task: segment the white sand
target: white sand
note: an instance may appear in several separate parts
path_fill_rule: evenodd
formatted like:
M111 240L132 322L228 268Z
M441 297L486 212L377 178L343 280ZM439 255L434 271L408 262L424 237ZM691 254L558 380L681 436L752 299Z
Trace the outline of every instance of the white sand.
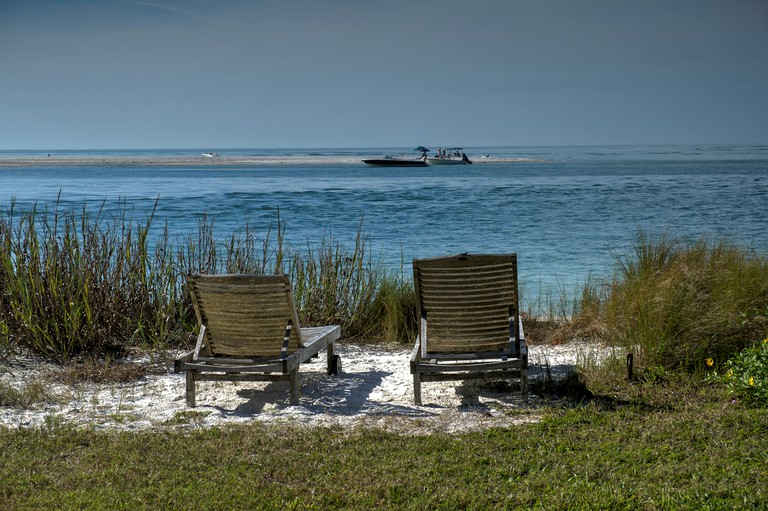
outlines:
M325 355L300 367L302 397L299 405L290 406L288 382L197 382L197 408L186 408L184 399L185 377L166 369L126 384L76 384L48 383L52 365L18 362L0 365L0 382L20 388L34 381L46 381L51 402L35 404L28 410L0 406L0 427L45 427L52 424L67 424L99 430L135 430L221 426L227 424L261 422L281 422L309 426L336 426L340 427L373 426L409 434L419 434L437 431L460 432L491 427L501 427L538 420L541 401L534 393L526 404L521 401L519 390L498 393L493 386L448 382L422 383L423 406L414 406L412 379L409 370L409 351L341 344L335 350L342 358L342 373L337 376L325 375ZM544 378L547 372L557 378L567 374L577 362L596 353L595 347L573 343L559 346L535 346L530 348L530 380Z

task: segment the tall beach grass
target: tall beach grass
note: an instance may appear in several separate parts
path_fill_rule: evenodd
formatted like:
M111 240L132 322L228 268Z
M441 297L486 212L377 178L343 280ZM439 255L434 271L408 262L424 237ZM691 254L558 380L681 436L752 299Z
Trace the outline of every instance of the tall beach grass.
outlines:
M593 280L585 285L571 327L614 346L622 346L637 353L639 366L671 370L701 371L712 365L721 365L737 353L768 335L768 257L729 243L721 239L710 240L703 238L693 241L674 240L667 237L653 239L641 232L634 245L634 252L617 259L617 269L612 279L602 283Z
M184 298L172 266L172 254L167 229L159 232L153 247L148 240L153 214L142 221L133 221L124 203L116 215L107 213L104 205L94 211L83 206L82 210L61 211L58 206L17 213L12 202L0 220L0 345L8 352L23 348L59 361L73 357L111 353L133 344L156 345L171 342L184 327Z
M112 209L103 204L97 209L61 210L58 205L18 212L13 202L0 214L0 355L25 350L59 361L80 357L111 357L132 346L159 348L183 345L195 327L183 278L186 273L286 273L291 275L302 324L342 323L346 339L360 338L388 342L410 338L415 330L410 285L385 271L367 253L368 243L361 224L356 238L350 246L328 233L323 239L308 243L306 249L288 252L282 244L285 225L277 212L275 223L260 233L248 222L238 231L219 237L209 216L199 215L197 232L185 237L171 239L167 226L153 227L154 211L143 218L134 218L125 202Z

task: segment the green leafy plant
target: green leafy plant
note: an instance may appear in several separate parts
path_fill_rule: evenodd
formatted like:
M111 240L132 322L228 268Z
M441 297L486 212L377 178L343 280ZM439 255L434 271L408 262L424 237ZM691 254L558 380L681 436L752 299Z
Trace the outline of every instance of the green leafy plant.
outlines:
M715 372L709 379L724 382L731 393L742 397L751 403L763 406L768 406L768 336L761 341L743 350L736 356L725 363L722 374Z

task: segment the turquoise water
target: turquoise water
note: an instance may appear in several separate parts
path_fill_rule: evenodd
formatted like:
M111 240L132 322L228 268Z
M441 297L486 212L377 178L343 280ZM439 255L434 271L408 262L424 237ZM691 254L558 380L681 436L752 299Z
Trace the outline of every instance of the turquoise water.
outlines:
M477 165L418 168L377 168L364 166L359 158L410 151L406 148L372 149L222 149L126 151L0 151L0 158L55 156L76 157L133 156L197 156L204 151L217 152L223 156L279 158L279 163L263 162L240 166L111 166L105 165L0 167L0 203L5 211L14 199L16 210L54 205L59 195L63 208L99 207L116 208L122 199L139 219L148 214L159 196L156 225L167 223L173 235L196 237L197 218L205 212L222 238L248 221L262 232L275 221L278 208L285 223L287 243L300 248L329 236L351 245L361 221L374 257L398 272L402 261L408 273L411 259L461 252L517 252L524 295L529 299L552 290L570 291L590 275L610 275L616 254L627 255L639 230L654 235L666 234L676 237L721 236L752 249L768 253L768 146L687 146L464 148Z

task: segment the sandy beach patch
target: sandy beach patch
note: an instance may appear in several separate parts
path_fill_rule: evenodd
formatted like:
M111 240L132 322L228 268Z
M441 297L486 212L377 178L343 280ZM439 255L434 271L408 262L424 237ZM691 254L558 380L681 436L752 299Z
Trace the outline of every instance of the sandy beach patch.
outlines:
M422 387L423 406L414 406L412 379L409 370L410 351L340 343L336 351L342 358L342 373L337 376L325 375L325 355L301 367L301 400L299 405L289 405L288 382L197 382L197 408L187 408L184 399L185 378L168 367L169 360L161 361L145 359L136 361L154 368L149 374L129 383L88 384L69 384L50 381L56 366L28 360L18 360L0 365L0 383L20 389L32 382L45 382L47 401L33 404L28 409L0 406L0 427L33 428L64 424L99 430L135 430L207 427L257 422L266 423L282 422L306 426L375 427L411 434L435 432L461 432L492 427L502 427L540 419L541 397L531 393L528 403L523 403L517 386L447 382L424 383ZM559 378L568 374L579 361L595 352L589 345L571 343L557 346L534 346L530 348L530 379L534 381L549 377Z

